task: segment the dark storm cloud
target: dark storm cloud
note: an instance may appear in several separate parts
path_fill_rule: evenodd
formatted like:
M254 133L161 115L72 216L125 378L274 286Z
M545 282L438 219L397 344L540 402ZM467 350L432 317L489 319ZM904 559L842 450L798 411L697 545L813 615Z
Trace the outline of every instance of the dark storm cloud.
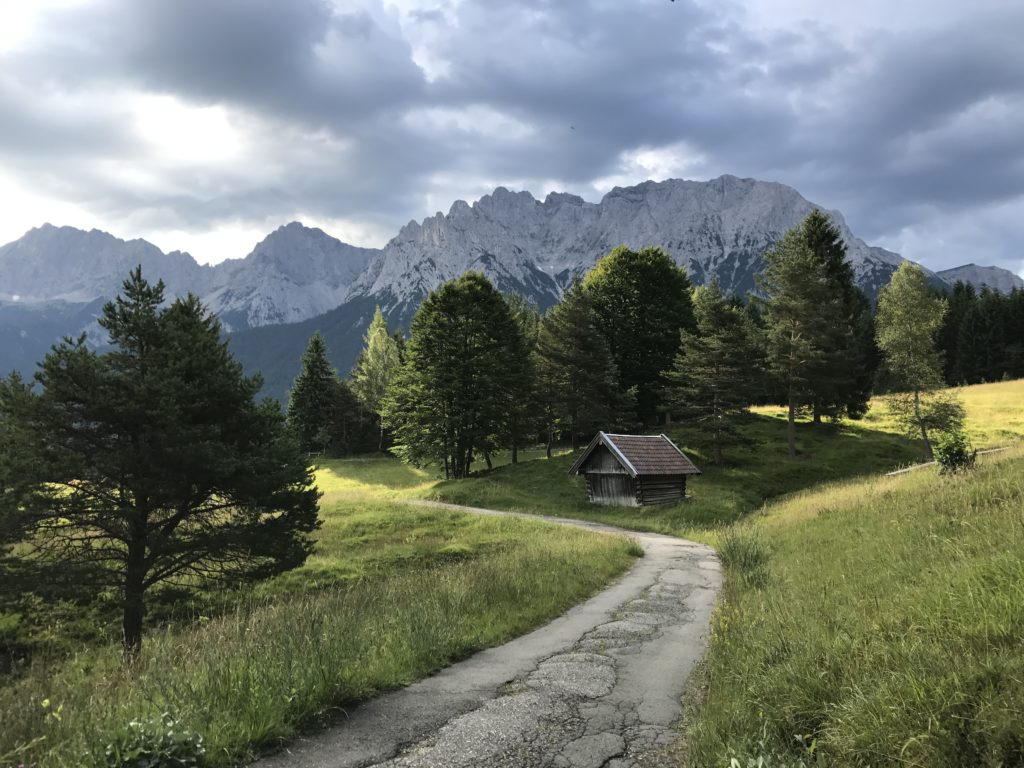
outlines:
M196 226L288 209L376 222L384 232L421 215L428 194L472 197L484 181L516 180L536 192L549 180L586 193L597 180L628 173L624 158L640 150L685 146L695 176L727 172L788 182L816 202L842 209L859 235L891 244L901 231L916 228L916 244L928 244L924 233L955 217L958 243L967 242L972 214L1008 236L984 241L990 253L970 256L1019 268L1015 228L998 217L1024 206L1024 49L1016 38L1024 27L1024 10L971 7L952 27L839 35L825 20L779 30L753 29L733 6L690 2L465 2L411 10L399 22L375 0L334 4L312 0L183 0L153 3L108 0L50 16L32 47L0 58L0 159L29 171L59 157L64 190L102 201L106 211L150 209L154 221L165 211ZM284 167L271 182L241 166L225 170L168 169L167 192L124 188L90 167L90 159L119 151L144 167L148 157L104 98L104 89L126 89L173 95L191 104L226 104L253 125L257 154L245 162ZM60 93L84 102L80 119L59 108Z

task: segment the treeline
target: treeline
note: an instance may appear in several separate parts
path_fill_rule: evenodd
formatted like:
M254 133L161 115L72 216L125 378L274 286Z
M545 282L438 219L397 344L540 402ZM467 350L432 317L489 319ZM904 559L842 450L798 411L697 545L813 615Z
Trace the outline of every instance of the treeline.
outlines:
M949 308L938 336L940 349L944 356L943 374L946 383L952 386L990 382L1024 377L1024 290L1015 288L1008 294L1002 294L985 287L979 293L972 285L958 282L948 298Z
M930 432L956 432L964 417L955 399L936 393L943 383L968 383L1024 375L1024 291L1005 296L959 284L949 299L932 289L920 268L905 262L880 297L878 312L856 284L840 232L824 213L815 210L766 253L759 296L725 296L716 282L694 289L685 272L660 248L616 248L567 289L561 301L544 314L519 295L504 296L481 274L471 273L443 285L427 297L413 319L409 341L389 330L379 310L366 336L366 346L348 382L342 382L330 368L322 339L314 335L292 392L288 415L308 451L346 452L389 447L402 458L422 466L444 466L447 477L463 477L498 450L511 450L513 463L521 447L567 440L574 450L599 429L634 431L676 421L719 463L727 449L745 443L751 403L786 405L788 454L796 456L796 420L806 417L815 423L863 418L873 392L891 392L890 403L911 434L922 439L931 455Z

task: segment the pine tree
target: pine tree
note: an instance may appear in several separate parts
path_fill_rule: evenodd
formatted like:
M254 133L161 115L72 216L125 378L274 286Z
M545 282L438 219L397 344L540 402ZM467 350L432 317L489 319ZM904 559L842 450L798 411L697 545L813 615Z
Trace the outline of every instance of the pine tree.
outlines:
M824 268L830 293L838 300L832 316L821 330L823 337L818 361L808 373L808 384L813 394L812 413L815 423L825 416L836 419L844 415L861 417L867 410L874 373L871 364L878 361L873 339L870 303L855 284L852 268L847 258L847 250L840 231L827 215L815 208L799 226L799 232L809 249Z
M548 453L549 457L555 428L560 427L569 433L573 450L580 448L580 437L599 428L608 428L622 421L622 411L630 406L620 388L617 369L606 340L600 331L592 300L577 279L566 292L562 300L545 315L540 325L537 346L539 387L548 423Z
M303 450L309 452L326 452L330 447L333 422L338 401L340 383L336 372L330 364L325 339L317 331L310 339L301 361L301 369L290 390L287 413L288 423L295 433Z
M936 348L936 339L947 305L944 299L933 294L920 266L904 261L880 293L876 320L878 344L884 354L887 370L908 395L890 395L890 406L908 428L920 433L929 460L933 455L930 434L932 430L946 431L957 428L963 419L963 409L949 397L926 397L942 385L942 359Z
M495 450L497 437L506 423L509 392L508 373L521 364L512 341L519 332L503 298L482 274L470 272L458 279L444 284L426 298L414 316L405 359L384 401L384 424L395 432L397 453L409 462L422 466L444 465L446 477L462 478L468 475L476 455Z
M826 264L814 254L799 227L788 232L778 244L765 254L766 268L761 281L768 298L765 304L767 335L768 366L780 383L788 406L787 419L787 437L789 456L796 457L795 422L798 411L805 407L812 407L818 400L814 387L815 377L822 369L834 337L831 329L842 312L842 297L836 293Z
M517 337L509 341L513 346L512 354L520 361L514 370L510 371L507 439L511 449L511 464L518 464L518 448L527 442L537 426L538 406L536 372L536 350L541 318L538 306L515 292L505 297L518 332Z
M645 248L635 252L622 245L601 259L585 277L584 288L591 300L599 330L607 342L623 389L635 391L637 420L644 424L654 424L662 407L662 374L671 367L678 348L681 330L693 330L693 313L690 293L691 285L685 271L676 265L666 253L658 248Z
M708 286L696 289L694 296L695 332L683 331L680 348L673 367L666 376L667 384L666 396L674 412L705 441L711 445L714 463L721 464L723 446L745 443L740 427L749 417L749 408L760 386L762 349L756 330L745 313L723 297L718 282L714 281Z
M384 426L381 414L387 392L401 365L401 350L394 336L392 336L379 306L377 306L371 323L364 338L365 345L352 374L352 390L367 409L374 414L378 422L379 430L378 451L384 451Z
M302 564L314 545L309 535L317 526L317 493L309 467L286 427L279 405L268 399L257 405L254 398L263 384L258 377L246 378L222 339L222 326L193 295L163 307L163 284L149 285L136 268L124 285L123 293L104 307L100 325L108 332L113 350L99 355L80 340L57 344L42 362L36 376L39 395L9 397L9 383L0 398L1 422L16 425L18 454L33 457L32 469L15 485L16 503L24 522L29 520L35 560L53 574L82 574L75 585L84 596L115 588L121 594L123 642L127 659L137 657L142 644L146 596L153 586L170 581L186 587L214 580L235 583L264 578Z

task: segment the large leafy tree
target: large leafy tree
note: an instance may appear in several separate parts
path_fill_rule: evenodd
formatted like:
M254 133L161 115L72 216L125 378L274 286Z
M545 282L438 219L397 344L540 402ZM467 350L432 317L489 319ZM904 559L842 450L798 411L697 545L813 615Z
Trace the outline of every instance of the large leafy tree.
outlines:
M548 455L555 427L569 433L573 450L579 449L581 436L602 428L609 428L623 420L622 410L629 403L621 391L617 368L605 338L600 331L592 300L577 279L566 292L562 300L545 315L540 325L537 345L538 367L538 384L549 426Z
M683 331L680 348L673 367L666 375L667 383L666 396L673 411L711 447L714 463L722 463L722 447L745 443L740 427L750 416L749 408L760 388L762 373L763 345L756 328L745 311L725 299L716 280L708 286L696 289L694 297L695 332Z
M768 366L779 382L787 404L787 443L790 457L796 456L795 420L801 408L812 407L817 400L814 385L818 374L827 360L834 338L832 327L843 312L843 298L836 293L827 265L814 253L799 227L791 230L765 255L766 267L761 279L761 286L767 295L764 314L767 332Z
M317 331L310 339L301 360L300 371L290 391L287 413L288 423L295 433L303 450L309 452L325 452L331 445L334 419L338 408L340 383L336 372L330 363L325 340Z
M518 327L503 297L481 273L470 272L458 279L445 283L424 300L412 321L411 336L405 351L405 360L394 381L384 404L384 422L396 437L396 451L409 462L423 466L443 464L447 477L466 477L476 456L493 450L508 417L509 373L522 363Z
M383 316L380 306L376 306L374 317L364 337L365 346L352 372L351 379L351 389L367 409L374 414L378 422L378 452L384 449L384 426L381 414L388 389L395 377L401 364L401 351L398 341L391 333Z
M623 390L635 389L637 417L644 424L655 423L662 405L662 373L671 367L678 349L681 330L693 330L693 313L690 292L691 284L684 270L677 266L665 252L658 248L645 248L635 251L621 245L599 261L584 279L584 289L591 300L598 328L608 344Z
M4 504L16 504L19 517L30 530L27 556L53 570L89 574L79 587L92 593L112 588L121 594L123 643L129 659L141 650L147 592L160 583L174 583L186 587L213 579L232 584L266 577L300 565L312 549L311 534L318 526L318 497L309 468L274 401L255 402L261 383L259 377L246 377L222 340L222 326L193 295L163 307L163 284L150 285L136 268L124 285L123 294L105 306L99 323L108 332L113 351L98 355L80 340L57 344L42 362L36 376L39 394L0 397L4 421L15 425L19 451L33 459L33 467L18 479L12 500L5 492Z
M884 354L887 371L901 391L890 397L890 406L909 431L916 432L923 440L928 458L932 457L931 432L957 429L963 422L963 408L951 395L934 393L942 384L942 357L936 347L936 341L947 307L946 299L933 293L921 268L910 262L903 262L879 295L876 328L878 344Z

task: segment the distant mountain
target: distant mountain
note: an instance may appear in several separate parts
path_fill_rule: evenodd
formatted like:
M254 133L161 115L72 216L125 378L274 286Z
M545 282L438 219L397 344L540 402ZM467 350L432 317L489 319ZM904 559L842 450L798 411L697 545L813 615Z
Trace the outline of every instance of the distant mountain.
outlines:
M618 244L663 247L699 284L717 278L725 291L741 294L755 290L755 276L763 269L763 253L817 206L790 187L776 183L726 176L706 182L671 180L613 189L598 203L588 203L575 195L550 193L542 203L527 192L512 192L501 186L472 205L456 200L447 215L439 213L419 223L411 222L372 259L366 271L353 286L350 296L380 296L386 310L404 315L434 287L473 268L481 270L504 290L515 290L545 305L554 302L574 274L582 273ZM857 281L868 294L874 297L903 259L898 254L869 246L852 234L839 211L829 211L844 237Z
M0 248L0 303L16 302L23 305L57 301L73 303L86 303L114 295L131 269L140 264L145 274L158 276L164 280L171 294L182 294L191 291L203 296L212 282L213 268L200 265L188 254L177 251L166 254L149 242L139 239L126 241L99 230L85 231L70 227L57 227L47 224L28 232L21 238Z
M1015 288L1024 290L1024 278L1004 268L979 266L974 263L941 271L937 273L947 284L953 285L957 282L969 283L979 290L986 286L1001 293L1008 293Z
M408 223L383 249L358 248L295 222L273 231L244 258L201 267L185 252L164 253L144 240L124 241L102 232L44 225L0 249L0 372L39 358L61 334L91 330L93 344L104 341L94 320L104 299L115 294L128 271L139 263L148 277L165 279L171 296L193 291L218 313L234 336L232 346L250 371L262 370L270 393L281 397L295 374L304 343L315 329L325 332L335 365L345 374L352 366L374 306L380 303L393 326L406 327L422 299L442 282L479 269L504 292L517 291L545 308L556 302L567 284L617 245L662 247L700 284L716 278L726 292L744 293L755 290L765 251L816 207L794 189L778 183L726 176L704 182L670 180L614 189L596 204L571 194L553 193L540 202L527 192L513 192L501 187L472 204L457 200L447 213ZM840 212L829 212L842 233L857 282L873 298L903 260L899 255L864 243L850 231ZM957 279L979 280L1000 289L1020 279L1003 269L970 266L928 275L937 286L949 285Z

